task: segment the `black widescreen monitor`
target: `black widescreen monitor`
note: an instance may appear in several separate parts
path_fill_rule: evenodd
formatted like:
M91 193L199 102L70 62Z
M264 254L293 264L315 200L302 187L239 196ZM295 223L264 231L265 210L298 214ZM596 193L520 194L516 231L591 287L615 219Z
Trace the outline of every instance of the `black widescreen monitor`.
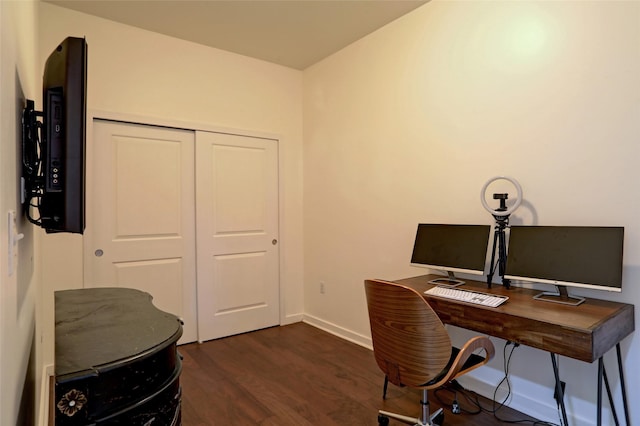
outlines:
M624 227L554 226L511 226L510 230L507 259L504 278L529 282L552 284L558 286L558 293L546 293L537 297L550 301L570 302L567 292L565 287L569 286L620 292L622 283ZM574 298L574 304L580 304L580 298Z
M487 225L430 224L418 224L411 260L412 266L418 266L445 272L448 274L448 278L443 277L431 281L432 283L442 285L459 285L465 282L455 278L455 272L477 275L483 275L485 267L487 250L491 228Z

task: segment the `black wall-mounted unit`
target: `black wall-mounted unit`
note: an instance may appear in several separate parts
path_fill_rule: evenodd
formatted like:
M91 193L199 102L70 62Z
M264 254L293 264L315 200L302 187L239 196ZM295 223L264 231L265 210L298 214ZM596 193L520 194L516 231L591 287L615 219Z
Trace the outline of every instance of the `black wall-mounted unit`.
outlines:
M26 214L30 221L42 227L48 232L60 232L83 233L85 228L85 165L86 119L87 55L87 45L84 38L68 37L51 53L46 62L43 77L43 99L44 107L42 112L35 111L33 101L28 100L23 117L23 163L24 201Z

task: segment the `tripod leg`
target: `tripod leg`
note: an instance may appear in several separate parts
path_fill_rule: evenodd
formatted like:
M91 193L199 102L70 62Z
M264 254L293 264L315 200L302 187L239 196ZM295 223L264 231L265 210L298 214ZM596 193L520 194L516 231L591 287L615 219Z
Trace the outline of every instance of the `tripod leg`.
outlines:
M500 233L499 238L499 258L498 262L499 266L499 274L502 278L502 282L504 287L508 289L510 288L510 280L504 278L506 267L507 254L506 249L506 241L504 229L502 229L498 232Z
M496 246L499 238L498 236L499 230L496 228L494 235L494 237L492 247L492 253L491 257L489 274L487 276L487 282L488 288L491 288L493 276L494 276L496 264L495 263L495 258Z

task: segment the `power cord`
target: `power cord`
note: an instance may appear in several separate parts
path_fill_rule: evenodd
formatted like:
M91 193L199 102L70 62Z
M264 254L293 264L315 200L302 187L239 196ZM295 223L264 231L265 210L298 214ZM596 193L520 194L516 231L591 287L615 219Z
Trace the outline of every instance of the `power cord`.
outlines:
M530 424L534 426L559 426L558 424L544 421L526 419L512 420L501 419L498 415L498 411L506 405L506 403L511 396L511 384L509 380L509 369L512 356L516 348L520 346L517 342L507 341L503 348L503 355L505 376L499 383L494 391L492 409L484 408L480 402L478 394L470 390L465 389L457 380L453 380L445 387L436 390L435 395L439 402L444 406L449 406L454 414L457 414L455 410L459 410L458 413L462 412L473 415L483 412L492 413L496 419L502 422L512 424ZM506 382L508 391L502 402L496 404L496 398L498 390ZM462 396L472 405L477 407L477 410L472 411L464 408L459 404L458 395ZM453 393L453 403L444 402L440 397L438 393L445 390ZM507 347L512 346L510 350L507 355Z
M507 340L503 348L503 367L505 374L502 380L499 382L494 391L493 398L493 409L492 411L497 419L496 412L503 407L511 396L511 384L509 378L509 368L511 360L513 353L518 346L519 348L519 344ZM496 401L497 393L503 384L506 383L507 389L507 394L502 402L499 403L496 409ZM508 356L507 358L507 346L512 346Z
M453 414L460 414L461 412L461 408L458 402L457 396L457 392L455 392L453 404L452 402L452 410L451 410Z
M435 390L434 394L436 398L443 407L450 407L452 413L457 414L466 413L464 414L475 415L480 414L482 410L479 407L478 403L470 398L469 393L473 393L460 385L458 381L454 379L444 386ZM471 410L464 407L459 401L458 396L459 394L465 397L469 401L472 406L478 407L476 410ZM445 391L453 394L453 401L450 399L445 400L439 394Z
M505 374L504 378L498 384L494 392L493 405L493 410L491 411L496 419L504 423L516 424L529 423L535 426L537 425L544 426L558 426L557 424L544 421L524 419L516 420L509 420L503 419L498 416L498 411L505 406L506 402L511 396L511 384L509 378L509 369L511 361L511 358L516 348L520 346L518 342L514 342L507 340L503 348L503 366ZM498 389L502 386L503 382L507 384L507 394L502 402L499 403L496 409L496 401L495 401ZM507 357L507 347L511 345L512 347Z
M45 185L42 154L43 156L43 149L41 140L42 124L37 118L43 116L42 112L35 111L33 100L27 100L26 106L23 112L22 123L22 173L24 180L24 186L23 193L27 219L34 224L42 226L42 217L32 217L32 211L37 210L40 216L41 195L43 195Z

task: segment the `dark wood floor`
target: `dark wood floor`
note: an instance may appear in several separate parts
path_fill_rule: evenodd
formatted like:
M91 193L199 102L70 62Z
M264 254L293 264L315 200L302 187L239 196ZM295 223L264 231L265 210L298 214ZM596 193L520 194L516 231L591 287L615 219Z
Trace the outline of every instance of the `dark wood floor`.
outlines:
M184 356L181 380L183 392L182 418L184 426L219 425L319 425L328 426L377 425L377 410L381 409L413 416L419 413L419 395L417 391L390 385L386 400L382 399L383 376L377 366L370 350L344 340L306 324L298 323L292 325L277 327L217 340L180 346L178 351ZM455 415L450 411L453 393L443 389L437 396L445 402L445 424L452 426L464 425L485 426L505 424L486 411L476 415L464 413ZM498 412L500 419L517 420L531 418L505 407ZM477 412L476 407L460 396L461 408ZM431 411L441 406L438 400L430 393ZM483 399L483 406L491 410L491 403ZM401 424L391 421L391 425Z

